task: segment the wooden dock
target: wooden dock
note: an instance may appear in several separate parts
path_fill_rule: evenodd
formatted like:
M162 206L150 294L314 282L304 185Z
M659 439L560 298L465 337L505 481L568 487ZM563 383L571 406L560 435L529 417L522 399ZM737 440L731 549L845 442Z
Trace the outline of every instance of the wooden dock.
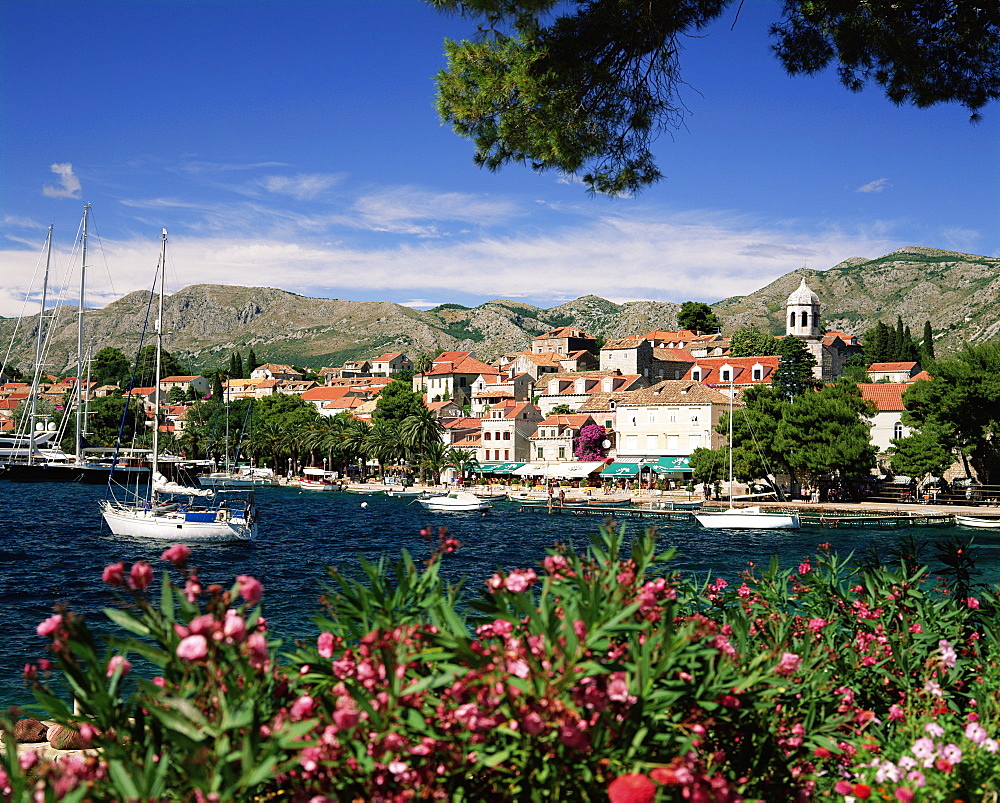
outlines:
M864 512L829 509L809 510L774 507L769 512L798 512L802 526L812 526L826 528L850 528L867 527L890 528L906 527L953 526L956 522L953 514L933 510L896 513L874 511ZM694 512L689 510L674 510L643 507L602 506L598 504L553 506L543 503L521 504L520 513L598 517L618 520L635 519L688 522L694 520Z

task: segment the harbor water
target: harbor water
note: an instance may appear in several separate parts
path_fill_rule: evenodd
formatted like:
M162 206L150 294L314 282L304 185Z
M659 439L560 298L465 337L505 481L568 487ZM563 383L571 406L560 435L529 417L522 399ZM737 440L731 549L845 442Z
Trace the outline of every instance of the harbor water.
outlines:
M229 585L238 574L255 575L264 584L264 609L273 635L289 646L297 639L313 639L317 631L311 621L327 579L326 567L351 568L361 555L372 560L407 549L417 560L427 557L432 547L419 531L444 527L463 544L459 551L446 557L445 576L452 580L464 579L467 589L477 590L495 570L534 566L555 542L570 543L582 550L601 526L601 518L520 513L518 503L496 500L488 514L430 514L411 499L266 487L257 493L260 534L254 543L192 545L191 565L198 567L202 582ZM97 504L105 492L104 487L70 484L0 482L0 706L33 701L20 676L25 664L46 656L47 639L37 635L34 628L62 601L103 628L102 608L116 603L115 593L100 580L103 567L117 561L149 560L158 571L168 566L159 557L168 544L116 537L103 527ZM837 529L806 527L797 531L706 531L693 521L656 521L660 548L677 548L676 568L687 573L720 575L734 583L749 562L766 567L773 555L790 568L828 542L840 554L865 551L871 543L890 548L901 533L911 533L919 541L936 541L958 532L955 528ZM1000 551L978 536L982 581L1000 580ZM639 533L654 522L625 521L626 533Z

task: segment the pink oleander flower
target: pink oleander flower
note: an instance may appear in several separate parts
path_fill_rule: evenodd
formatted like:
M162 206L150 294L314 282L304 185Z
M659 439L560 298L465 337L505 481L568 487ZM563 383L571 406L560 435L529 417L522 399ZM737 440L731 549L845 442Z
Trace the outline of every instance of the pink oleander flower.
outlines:
M360 713L355 709L346 708L336 709L333 715L333 720L338 729L343 730L348 730L356 725L360 719Z
M299 720L308 718L312 714L315 701L311 696L305 695L298 698L293 704L290 710L290 715L293 720Z
M115 587L122 587L124 584L124 564L120 560L118 563L107 565L102 572L102 581Z
M232 642L239 643L245 639L246 635L246 621L238 612L232 609L227 609L223 623L223 633L224 637Z
M325 631L320 633L317 639L317 647L320 656L326 659L332 658L334 649L334 638L332 633Z
M639 773L630 773L616 777L609 785L607 790L610 803L652 803L657 797L657 785L646 775Z
M889 719L892 721L896 721L905 722L906 718L905 711L899 705L893 704L889 706Z
M798 571L799 575L805 576L809 574L812 570L811 564L808 559L799 564Z
M36 627L36 631L39 636L46 636L50 635L60 628L63 622L63 617L59 614L54 614L42 622Z
M784 652L775 670L777 674L786 676L794 673L798 668L801 663L801 657L794 653Z
M199 660L207 656L207 641L204 635L197 634L188 636L181 641L177 648L177 654L182 660L191 661Z
M629 689L627 680L624 672L614 672L610 677L607 686L607 694L609 699L614 702L627 702L629 698Z
M939 640L939 647L941 651L941 655L940 664L945 668L951 668L955 666L957 662L957 655L951 643L945 639Z
M199 579L196 575L192 575L187 578L185 585L185 595L189 602L194 602L197 597L203 592L203 588L200 583Z
M249 658L250 664L256 668L265 668L269 657L267 641L265 636L259 632L255 632L248 637L247 642L249 650Z
M153 577L153 571L151 565L145 561L137 561L131 568L129 578L129 586L134 589L141 591L146 589L151 584Z
M180 569L183 569L186 565L187 561L191 554L190 548L182 544L176 544L163 551L161 558L172 563Z
M817 632L827 625L827 621L822 618L813 618L808 621L807 627L814 632Z
M531 569L524 570L512 570L503 582L503 586L508 592L515 593L520 593L530 588L537 578L535 572Z
M538 713L532 711L526 714L522 719L520 725L521 729L526 733L530 735L538 735L546 730L546 724L542 718Z
M123 656L115 655L108 661L106 673L106 677L112 677L119 668L121 668L121 676L123 677L128 674L132 667L131 663Z
M942 687L936 681L929 680L924 683L924 690L935 697L942 697L944 693Z
M256 578L246 575L240 575L236 578L238 585L240 594L249 605L255 605L260 602L263 592L263 586Z
M978 609L980 606L978 599L970 596L966 600L966 604L968 608L973 609Z

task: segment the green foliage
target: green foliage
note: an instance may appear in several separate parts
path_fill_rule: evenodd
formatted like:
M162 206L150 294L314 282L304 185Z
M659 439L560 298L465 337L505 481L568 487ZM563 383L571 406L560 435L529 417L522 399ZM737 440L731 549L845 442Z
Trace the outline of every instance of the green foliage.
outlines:
M426 0L442 12L458 12L478 21L478 36L466 42L446 41L447 67L437 75L439 114L459 134L475 143L475 163L495 171L508 164L526 164L536 171L553 170L581 176L589 191L612 195L630 194L662 178L650 148L659 131L683 125L685 106L679 94L684 85L679 54L731 5L731 0L694 0L684 3L650 3L643 0L581 0L562 4L547 0ZM935 0L896 5L861 6L829 0L790 0L771 30L776 55L791 74L813 74L836 62L842 84L856 92L871 80L881 86L892 103L912 103L920 107L957 100L974 112L1000 95L1000 24L992 7L966 1L943 5Z
M136 362L133 387L139 388L144 387L153 387L156 383L156 345L143 346L139 353ZM170 352L163 350L161 354L161 364L160 377L183 375L190 375L187 370Z
M422 394L412 390L412 384L394 379L378 393L376 407L372 417L374 421L386 421L400 423L411 415L419 415L427 409L423 403Z
M681 305L677 318L679 328L689 330L699 334L718 332L721 328L721 324L709 305L701 302L685 301Z
M941 476L954 460L952 453L939 442L932 432L916 432L906 437L892 440L891 445L890 467L894 473L912 477Z
M890 327L880 321L876 326L868 330L863 337L864 351L864 357L868 365L884 362L915 362L920 360L922 348L913 338L908 327L904 327L901 317L898 316L895 328Z
M799 396L817 385L812 372L817 362L802 339L790 335L776 340L776 352L781 358L777 369L772 378L772 383L776 391L790 398Z
M983 484L1000 484L1000 385L1000 342L991 342L967 347L952 359L937 361L933 367L934 374L931 380L914 383L903 395L904 407L903 422L934 438L946 449L956 451L971 464Z
M91 378L98 386L109 385L116 385L122 389L128 389L132 366L131 362L120 350L110 347L106 347L98 351L94 356L91 362Z
M728 448L715 450L699 447L692 452L689 459L689 463L692 470L692 475L691 479L693 483L714 485L728 479Z
M731 338L729 356L736 357L763 356L770 356L778 353L778 339L770 334L762 332L756 328L751 326L736 331Z
M8 741L0 778L15 799L54 800L384 800L404 798L462 800L603 800L623 775L655 778L663 800L803 799L842 796L907 799L893 793L914 777L877 771L884 761L909 753L929 723L938 728L930 747L945 733L969 755L921 768L928 799L978 800L1000 780L996 751L1000 670L995 656L997 596L978 587L970 544L957 541L936 546L949 593L936 588L927 567L909 564L854 566L825 549L792 569L752 567L733 582L683 579L674 568L672 551L657 552L654 531L626 539L623 531L604 527L581 552L557 544L536 569L498 570L475 595L441 579L441 563L461 545L444 530L425 532L433 552L423 567L404 551L396 560L362 561L355 573L331 569L316 637L280 659L261 619L259 583L242 575L232 587L205 586L186 567L187 554L174 546L164 554L182 575L179 582L164 573L157 602L146 593L154 574L148 563L109 566L104 579L121 591L123 605L105 609L113 630L98 635L65 608L38 628L51 638L57 672L51 680L37 664L25 668L45 717L74 729L98 753L88 762L60 761L27 770ZM157 670L152 682L130 673L129 657L140 656ZM70 692L81 704L78 714L66 702Z

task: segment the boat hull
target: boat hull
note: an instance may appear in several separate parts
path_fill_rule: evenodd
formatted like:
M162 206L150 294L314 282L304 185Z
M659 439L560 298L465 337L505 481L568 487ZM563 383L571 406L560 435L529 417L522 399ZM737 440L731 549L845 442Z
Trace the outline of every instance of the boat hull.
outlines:
M481 499L470 493L460 492L418 500L419 504L425 509L432 512L477 512L489 510L491 506L489 502Z
M730 510L729 511L698 513L693 515L704 528L715 529L775 530L780 529L799 529L801 525L798 514L772 513L762 512L756 509Z
M193 542L224 542L247 541L256 538L256 524L236 515L225 520L216 513L212 521L192 521L186 513L173 511L163 512L125 506L117 506L105 501L102 505L102 515L110 530L116 535L155 540Z
M955 515L955 520L957 525L981 529L1000 529L1000 519L985 519Z

